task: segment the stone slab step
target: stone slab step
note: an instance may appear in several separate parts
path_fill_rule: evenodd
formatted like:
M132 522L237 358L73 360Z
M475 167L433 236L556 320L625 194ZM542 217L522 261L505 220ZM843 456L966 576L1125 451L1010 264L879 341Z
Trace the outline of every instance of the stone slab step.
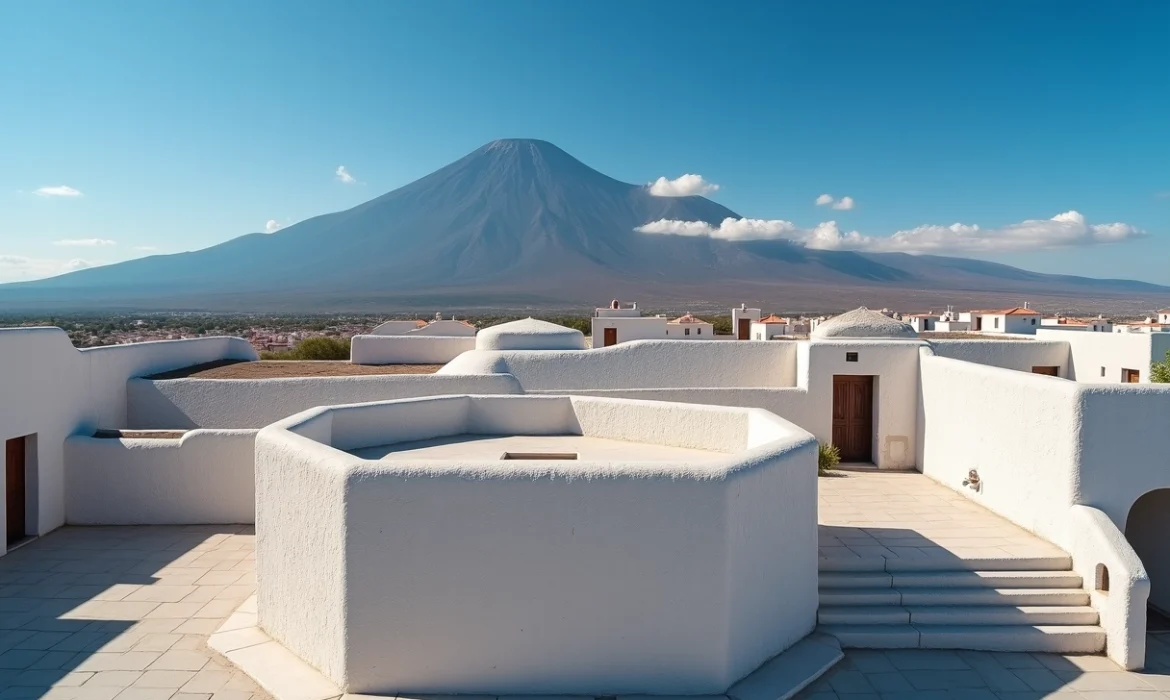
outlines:
M899 649L903 648L956 649L990 651L1044 652L1068 654L1081 653L1100 653L1105 647L1105 632L1096 626L956 625L822 625L817 630L838 638L843 648Z
M819 591L819 606L865 606L900 605L908 607L919 606L1027 606L1047 605L1066 606L1084 606L1089 604L1089 594L1081 589L1057 589L1025 588L1017 589L989 588L942 588L900 589L886 588L869 589L857 588L824 589Z
M859 606L821 607L818 612L818 623L824 625L882 625L903 624L938 625L1097 625L1099 620L1098 612L1090 606L943 606L909 607L884 605L880 606Z
M835 638L814 632L779 655L771 659L728 689L727 696L732 700L787 700L824 674L843 658L840 645ZM642 696L640 700L652 700L651 696Z
M1033 588L1082 588L1082 578L1071 571L951 571L947 572L826 572L819 574L819 585L820 589L857 588L873 589L884 588L948 588L952 587Z
M964 558L952 557L888 558L876 557L824 557L819 559L819 572L919 572L934 571L938 572L953 571L1067 571L1072 569L1071 557L1063 555L1016 557Z

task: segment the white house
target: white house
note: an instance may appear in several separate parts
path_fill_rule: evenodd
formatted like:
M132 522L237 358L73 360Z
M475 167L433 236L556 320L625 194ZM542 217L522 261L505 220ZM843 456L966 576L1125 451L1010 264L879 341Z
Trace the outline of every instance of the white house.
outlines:
M952 306L948 306L945 312L940 315L938 319L934 324L934 331L942 333L947 332L967 332L971 330L971 313L956 313Z
M1099 315L1095 318L1073 318L1061 316L1041 319L1041 328L1049 328L1065 330L1077 330L1081 331L1110 333L1114 330L1112 321Z
M912 314L903 316L903 320L909 324L917 333L926 332L935 330L935 326L939 318L937 314L929 313L924 314Z
M762 315L760 308L747 308L745 303L738 308L732 308L732 326L733 332L737 340L747 340L754 337L751 325L759 321Z
M1170 309L1160 309L1157 313L1158 322L1166 325L1170 325Z
M1040 323L1041 314L1025 306L1002 310L980 310L971 312L974 322L973 330L988 333L1034 334Z
M751 340L771 340L775 338L794 334L795 332L793 325L789 319L783 318L773 314L752 323L750 327Z
M700 340L715 338L713 325L688 313L666 323L665 335L669 339Z
M1037 332L1037 340L1059 340L1067 343L1070 351L1069 377L1081 383L1100 384L1149 384L1151 363L1164 361L1170 348L1170 333L1147 332L1141 333L1072 333L1060 326L1042 326Z
M667 319L665 315L643 316L636 302L624 307L619 300L613 300L608 308L596 308L591 323L591 332L594 348L605 347L628 341L646 339L662 339L666 337L666 329Z
M1154 333L1170 331L1170 323L1165 323L1160 320L1165 317L1160 311L1157 317L1147 317L1144 321L1136 322L1128 322L1118 323L1113 325L1113 332L1118 333Z

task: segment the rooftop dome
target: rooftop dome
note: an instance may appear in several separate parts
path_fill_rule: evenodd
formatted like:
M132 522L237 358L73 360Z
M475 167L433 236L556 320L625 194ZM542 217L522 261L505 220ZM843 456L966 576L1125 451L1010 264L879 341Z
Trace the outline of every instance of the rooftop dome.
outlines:
M811 334L812 338L822 339L827 338L882 338L905 339L918 338L917 334L911 326L875 311L861 307L821 322Z
M476 350L581 350L585 348L584 335L577 330L532 318L528 318L485 328L476 335Z

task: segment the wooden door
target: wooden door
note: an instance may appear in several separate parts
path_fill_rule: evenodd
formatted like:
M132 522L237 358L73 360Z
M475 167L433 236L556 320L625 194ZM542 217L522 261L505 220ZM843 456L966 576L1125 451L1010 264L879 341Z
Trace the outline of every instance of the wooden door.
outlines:
M1037 374L1050 376L1059 377L1059 366L1033 366L1031 372Z
M5 459L6 525L7 531L6 544L10 546L25 537L26 515L25 454L25 437L6 440Z
M746 340L750 339L750 333L751 319L747 318L740 318L738 321L737 335L739 340Z
M873 376L838 375L833 378L833 416L832 441L840 449L841 462L872 462L873 400Z
M617 344L617 328L605 328L603 335L603 348Z
M1140 374L1139 370L1133 369L1122 369L1122 383L1140 383Z

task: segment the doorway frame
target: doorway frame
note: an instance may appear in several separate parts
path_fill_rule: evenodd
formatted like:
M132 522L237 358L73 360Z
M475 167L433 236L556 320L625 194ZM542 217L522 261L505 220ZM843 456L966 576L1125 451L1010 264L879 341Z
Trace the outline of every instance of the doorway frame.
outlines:
M603 347L609 347L617 344L618 340L617 327L607 327L603 329Z
M870 374L853 374L844 373L832 375L833 380L832 397L830 411L830 439L840 450L842 446L832 436L836 429L837 401L837 386L839 381L860 384L868 385L869 397L869 416L868 439L866 443L866 455L860 456L841 454L841 463L855 465L871 465L876 468L877 440L879 417L879 380L878 375Z
M5 547L0 552L13 550L32 540L38 535L39 523L38 442L36 433L12 437L5 440L4 470L3 474L5 499ZM22 494L23 526L20 531L21 536L13 540L7 526L9 517L8 506L10 491L8 478L9 468L8 462L9 444L19 444L23 463L19 469L21 477Z

